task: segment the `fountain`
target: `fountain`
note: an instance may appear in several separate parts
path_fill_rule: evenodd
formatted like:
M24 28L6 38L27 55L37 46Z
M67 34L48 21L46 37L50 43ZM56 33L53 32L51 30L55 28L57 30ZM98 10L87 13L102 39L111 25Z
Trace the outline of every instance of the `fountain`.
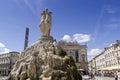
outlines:
M77 70L77 68L74 61L72 57L66 54L66 53L60 46L53 38L50 34L52 23L52 12L49 12L48 9L46 9L42 12L41 16L42 15L41 21L39 26L40 28L41 33L42 31L42 36L31 46L26 48L21 54L19 59L15 64L7 80L82 80L82 78Z

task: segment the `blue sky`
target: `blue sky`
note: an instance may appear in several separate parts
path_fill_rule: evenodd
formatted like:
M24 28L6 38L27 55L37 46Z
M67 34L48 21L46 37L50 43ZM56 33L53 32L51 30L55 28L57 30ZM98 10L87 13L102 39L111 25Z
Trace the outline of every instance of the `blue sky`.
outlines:
M87 44L88 48L88 56L90 60L93 56L94 56L102 51L103 51L104 47L108 47L111 44L120 39L120 35L119 37L120 31L120 1L118 0L0 0L0 53L3 53L9 51L19 51L19 52L23 51L24 45L25 28L29 26L30 31L29 38L29 45L30 45L36 41L40 37L41 33L38 26L40 22L41 18L41 12L46 8L53 12L52 17L53 17L52 30L51 34L54 38L58 40L77 41L81 44Z

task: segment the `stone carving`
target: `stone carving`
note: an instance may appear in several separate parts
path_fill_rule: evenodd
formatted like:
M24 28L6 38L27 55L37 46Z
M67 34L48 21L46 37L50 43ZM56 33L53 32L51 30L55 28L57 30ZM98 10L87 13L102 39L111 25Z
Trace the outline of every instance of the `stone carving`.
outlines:
M35 43L35 44L30 47L26 48L26 50L25 50L21 53L20 58L15 64L13 69L10 74L8 79L6 80L82 80L81 76L80 75L77 70L77 68L74 61L72 57L67 55L66 52L64 52L57 42L50 42L52 41L45 42L40 40Z
M82 80L82 78L77 70L77 68L74 61L72 57L67 55L65 51L60 47L59 43L51 39L43 40L45 39L39 39L38 41L31 46L25 49L21 54L19 59L15 64L7 80ZM45 33L47 32L43 30L43 34L48 36L46 38L48 37L49 32ZM42 27L44 27L43 25Z
M52 12L48 12L48 9L44 9L46 10L41 13L42 18L41 16L41 22L39 26L41 31L44 37L45 36L50 36L51 27L52 23Z

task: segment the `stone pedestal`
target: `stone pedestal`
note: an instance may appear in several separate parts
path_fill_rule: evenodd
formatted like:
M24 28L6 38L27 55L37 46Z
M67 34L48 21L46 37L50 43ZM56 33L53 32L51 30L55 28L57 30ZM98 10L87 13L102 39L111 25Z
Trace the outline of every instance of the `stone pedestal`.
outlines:
M52 36L43 36L45 35L41 36L38 40L40 40L46 42L50 41L53 42L54 40Z
M15 64L7 80L82 80L82 78L79 73L78 74L77 68L74 61L72 57L67 55L59 45L57 42L53 42L53 37L50 37L42 36L36 43L31 46L27 48L21 53L20 58Z

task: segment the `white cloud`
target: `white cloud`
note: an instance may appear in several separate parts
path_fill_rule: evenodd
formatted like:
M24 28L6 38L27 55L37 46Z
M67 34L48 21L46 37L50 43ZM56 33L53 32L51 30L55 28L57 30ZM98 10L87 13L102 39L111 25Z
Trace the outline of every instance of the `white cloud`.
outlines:
M0 53L8 53L10 50L6 48L6 46L2 43L0 43Z
M5 45L1 43L0 42L0 47L5 47Z
M101 53L103 51L100 49L96 48L94 49L90 49L92 50L88 51L88 61L95 57L97 55Z
M88 61L92 60L94 57L95 56L88 56Z
M79 42L77 43L81 43L90 41L90 35L84 34L74 34L73 36L73 40Z
M71 39L70 35L64 35L62 39L62 40L67 41L71 41Z
M94 49L90 49L92 50L88 51L88 55L91 55L96 56L96 55L101 53L103 51L100 49L96 48Z
M110 46L114 45L112 44L108 45Z
M66 41L71 42L77 41L78 43L82 43L90 41L90 35L86 34L75 34L71 37L70 35L64 35L62 39L62 40Z

